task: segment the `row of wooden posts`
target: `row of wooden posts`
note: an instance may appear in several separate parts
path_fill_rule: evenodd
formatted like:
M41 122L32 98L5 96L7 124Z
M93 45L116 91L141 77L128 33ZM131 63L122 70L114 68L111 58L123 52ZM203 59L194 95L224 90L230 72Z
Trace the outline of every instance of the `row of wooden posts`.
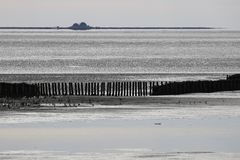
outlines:
M81 83L75 82L77 83L59 83L38 83L34 84L18 83L0 83L0 98L6 97L13 98L29 97L50 96L112 96L139 96L162 95L173 95L189 93L197 93L201 92L205 93L221 91L225 91L240 90L240 80L228 80L206 81L195 81L173 82L147 82L143 81L127 82L101 82Z
M102 82L80 83L38 83L37 85L39 88L39 95L42 96L62 96L66 95L87 96L147 96L152 94L152 90L153 86L159 84L158 82L143 82L137 81L139 82Z

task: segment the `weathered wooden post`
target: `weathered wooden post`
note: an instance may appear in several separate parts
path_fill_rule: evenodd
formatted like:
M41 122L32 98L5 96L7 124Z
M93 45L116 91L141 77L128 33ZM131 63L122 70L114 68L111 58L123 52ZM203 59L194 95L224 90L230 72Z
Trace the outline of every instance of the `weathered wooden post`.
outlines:
M137 90L137 96L140 96L140 82L137 82L137 88L138 92Z
M115 96L115 84L116 83L112 82L112 96Z
M54 87L53 83L50 83L51 87L51 92L53 97L55 95L54 88Z
M117 82L114 82L115 87L115 91L114 96L117 96L118 92L117 86Z
M153 88L152 82L150 82L149 87L149 95L152 95L152 86Z
M42 89L42 95L45 96L47 95L47 91L45 87L45 83L42 83L42 87L41 85Z
M129 96L134 96L134 82L130 82L130 88L131 92L130 93L131 95Z
M84 95L84 86L82 82L81 83L81 95Z
M120 85L120 96L123 96L123 82L121 82Z
M69 94L68 89L67 83L63 83L65 84L65 95L68 95Z
M74 89L73 95L77 95L78 94L77 91L77 83L75 81L73 84L74 88L73 91Z
M89 83L92 85L90 85L91 91L90 95L93 95L93 82Z
M42 83L38 84L40 85L40 94L42 97L43 93L43 84Z
M100 85L100 96L103 96L103 82L101 82Z
M87 91L88 91L87 87L87 83L85 83L85 89L84 87L85 91L85 96L87 96Z
M51 83L52 87L52 95L55 96L55 83Z
M65 95L64 88L64 83L63 82L61 83L62 95Z
M97 90L96 92L97 88L97 85L95 81L94 84L94 94L96 97L97 94Z
M41 96L43 95L46 96L48 95L48 92L47 83L41 83L42 87L41 85L42 88L41 91L42 89Z
M44 96L46 95L47 90L45 90L45 83L41 83L41 95Z
M51 96L52 95L51 92L51 86L49 82L48 85L48 95Z
M135 82L135 96L138 96L138 84L139 83Z
M99 81L97 84L97 96L99 96Z
M126 82L126 96L129 96L129 82Z
M106 96L109 96L109 82L107 82L106 91Z
M77 95L80 95L81 93L80 83L77 83Z
M131 96L131 84L130 83L132 82L127 82L127 96Z
M145 82L142 82L142 96L146 96L145 93Z
M91 94L91 83L88 83L88 96L92 95Z
M148 96L148 82L145 82L145 96Z
M54 83L54 87L55 97L57 94L57 83Z
M61 85L58 81L57 85L58 87L58 93L57 93L60 97L61 95Z
M68 84L69 95L72 95L72 86L70 81Z
M53 87L55 87L53 82L52 84L51 82L51 89L53 97L55 94L55 88Z

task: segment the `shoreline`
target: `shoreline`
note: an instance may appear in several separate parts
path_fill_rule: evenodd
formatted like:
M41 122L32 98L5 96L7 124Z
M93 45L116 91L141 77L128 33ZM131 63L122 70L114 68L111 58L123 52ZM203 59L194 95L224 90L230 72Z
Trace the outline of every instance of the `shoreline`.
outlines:
M14 99L0 98L0 110L25 109L31 109L44 107L48 106L54 108L59 106L63 107L93 107L96 105L118 106L127 105L135 106L137 105L141 106L142 105L159 105L159 107L166 105L172 105L181 107L183 105L197 106L198 105L225 105L223 106L240 105L240 95L232 96L222 95L200 94L187 94L185 95L161 96L156 96L134 97L125 97L103 96L60 96L42 97L36 98L38 97L28 98Z

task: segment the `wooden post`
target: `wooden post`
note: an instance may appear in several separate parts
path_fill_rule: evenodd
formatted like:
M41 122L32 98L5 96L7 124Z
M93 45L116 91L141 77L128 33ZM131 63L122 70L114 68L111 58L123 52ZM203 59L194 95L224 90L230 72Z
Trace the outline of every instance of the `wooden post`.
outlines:
M80 95L81 88L80 87L80 83L77 83L77 95Z
M55 95L54 88L54 87L53 83L50 83L51 87L51 92L53 97Z
M57 94L57 83L54 83L54 87L55 97Z
M118 91L117 84L119 82L114 82L115 86L115 91L114 96L117 96L118 95Z
M48 85L48 95L51 96L52 95L51 92L51 86L49 82Z
M85 96L89 95L87 94L88 90L88 86L86 82L85 85Z
M71 82L69 82L68 85L68 91L69 95L72 95L71 84Z
M103 96L103 82L101 82L100 85L100 96Z
M69 94L68 89L67 83L65 83L65 95L68 95Z
M47 95L47 91L45 87L45 83L42 83L42 95L45 96Z
M112 87L112 96L115 96L115 82L113 82Z
M109 91L110 89L109 82L107 82L107 87L106 92L107 90L107 96L111 95L110 94Z
M109 96L109 82L107 82L106 85L106 96Z
M90 86L90 95L93 95L93 83L91 81L89 88Z
M129 82L126 82L126 96L129 96Z
M117 82L117 96L120 96L120 82Z
M62 95L65 95L64 88L64 83L62 81L61 85Z
M129 92L129 96L132 96L132 87L131 82L132 81L128 82L129 86L129 90L128 88Z
M96 89L97 91L97 86L95 81L94 83L94 93L95 97L97 94L95 93L97 93Z
M142 96L145 96L145 82L142 82Z
M103 88L103 96L107 95L106 94L106 83L104 81L102 86Z
M47 96L47 92L48 92L47 88L47 84L45 83L41 83L41 89L42 87L41 92L41 96Z
M131 83L131 96L134 96L134 90L135 92L134 84L136 83L132 82Z
M135 82L132 82L132 96L135 96Z
M81 83L81 94L79 95L84 95L84 86L82 82Z
M149 83L145 82L145 96L148 96L148 84Z
M99 81L97 84L97 96L99 96Z
M135 84L134 83L135 87L135 96L138 96L138 90L137 86L138 88L137 82L134 82Z
M89 87L91 87L89 82L88 85L88 96L92 95L91 94L91 88Z
M46 84L45 83L41 83L42 85L42 90L41 88L42 92L42 96L46 96L47 95L47 91L45 87Z
M143 87L142 82L140 80L139 85L140 93L139 91L141 97L143 94L143 89L142 91Z
M51 83L52 93L53 96L55 96L55 87L54 83Z
M61 95L61 85L58 81L57 86L58 84L58 93L57 93L60 97Z
M139 91L138 92L138 96L141 96L141 82L138 82L138 87Z
M150 84L149 88L150 86L149 91L149 95L152 95L152 88L153 86L151 81L150 83Z
M40 94L42 97L43 93L43 85L44 84L40 83Z
M55 87L54 83L51 83L52 91L52 95L55 96Z

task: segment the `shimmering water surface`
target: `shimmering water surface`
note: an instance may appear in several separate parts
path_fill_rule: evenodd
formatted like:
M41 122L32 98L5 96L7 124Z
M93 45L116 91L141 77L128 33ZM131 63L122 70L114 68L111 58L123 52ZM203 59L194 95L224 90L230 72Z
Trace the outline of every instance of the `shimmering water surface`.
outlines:
M180 73L197 73L201 72L206 73L239 72L240 66L240 31L210 30L129 30L73 31L23 30L18 30L14 31L8 30L0 30L0 73Z

